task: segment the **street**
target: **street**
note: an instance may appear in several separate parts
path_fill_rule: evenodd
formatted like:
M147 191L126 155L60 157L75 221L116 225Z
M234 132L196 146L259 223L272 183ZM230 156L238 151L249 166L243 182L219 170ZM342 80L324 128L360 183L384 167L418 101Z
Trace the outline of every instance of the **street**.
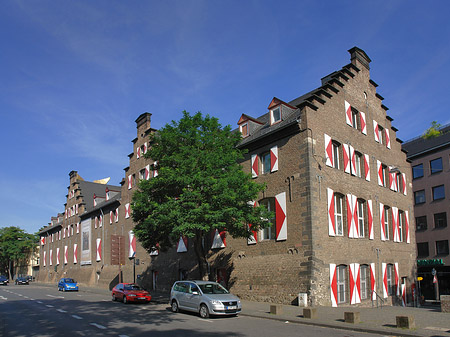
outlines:
M369 334L338 330L243 316L233 317L202 319L197 315L188 313L172 313L167 304L126 304L111 301L110 296L85 292L58 292L57 288L44 287L32 284L22 286L10 285L0 287L0 336L129 336L245 336L269 337L278 336L376 336Z

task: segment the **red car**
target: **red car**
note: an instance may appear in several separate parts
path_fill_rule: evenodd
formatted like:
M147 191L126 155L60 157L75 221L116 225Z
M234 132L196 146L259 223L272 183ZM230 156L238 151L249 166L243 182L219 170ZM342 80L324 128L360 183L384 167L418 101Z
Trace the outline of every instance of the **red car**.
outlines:
M142 302L149 303L151 299L151 295L146 291L136 284L130 283L120 283L112 289L112 300L115 301L119 300L126 304L130 302Z

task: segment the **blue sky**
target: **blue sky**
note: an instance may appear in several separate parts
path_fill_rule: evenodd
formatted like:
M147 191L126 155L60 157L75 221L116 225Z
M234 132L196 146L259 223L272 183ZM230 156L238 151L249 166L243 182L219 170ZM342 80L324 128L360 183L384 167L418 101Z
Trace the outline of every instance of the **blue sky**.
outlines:
M6 1L0 1L0 155L0 227L18 226L29 232L35 232L50 221L50 217L64 211L70 170L76 170L87 181L111 177L110 183L120 185L137 130L134 120L143 112L152 112L152 127L157 128L181 117L183 110L217 116L222 124L235 126L242 112L256 117L266 112L273 96L289 101L319 86L321 78L349 63L348 49L358 46L371 57L371 78L379 84L378 93L382 95L400 139L407 140L419 135L435 120L442 124L450 123L448 81L450 70L450 1L377 0L355 1L336 0L254 1L185 0L179 1L86 1Z

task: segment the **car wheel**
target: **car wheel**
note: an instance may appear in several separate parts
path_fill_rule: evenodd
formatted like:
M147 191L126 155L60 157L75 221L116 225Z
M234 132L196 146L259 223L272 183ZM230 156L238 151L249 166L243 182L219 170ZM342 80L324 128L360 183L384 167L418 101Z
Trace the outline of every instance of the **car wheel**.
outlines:
M112 301L117 301L117 299L115 295L113 293L112 297Z
M176 313L180 311L179 310L178 304L176 300L173 300L171 304L171 308L172 312Z
M126 296L124 294L123 299L123 303L126 304L128 303L127 300Z
M209 317L209 312L208 307L204 304L203 303L200 307L199 313L201 318L205 318L204 319Z
M65 291L66 293L66 288L65 287L62 288L64 293Z

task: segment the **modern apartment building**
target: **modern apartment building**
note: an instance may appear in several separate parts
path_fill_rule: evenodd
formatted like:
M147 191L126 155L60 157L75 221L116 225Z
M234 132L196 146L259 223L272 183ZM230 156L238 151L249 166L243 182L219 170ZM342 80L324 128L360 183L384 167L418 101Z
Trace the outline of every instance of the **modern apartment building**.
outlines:
M441 135L430 138L419 137L404 143L403 148L407 153L407 158L411 161L413 182L414 208L416 224L417 259L418 277L424 278L420 283L422 295L427 299L436 299L438 294L445 295L450 294L450 257L449 252L450 230L448 226L448 219L450 213L450 125L440 129Z

